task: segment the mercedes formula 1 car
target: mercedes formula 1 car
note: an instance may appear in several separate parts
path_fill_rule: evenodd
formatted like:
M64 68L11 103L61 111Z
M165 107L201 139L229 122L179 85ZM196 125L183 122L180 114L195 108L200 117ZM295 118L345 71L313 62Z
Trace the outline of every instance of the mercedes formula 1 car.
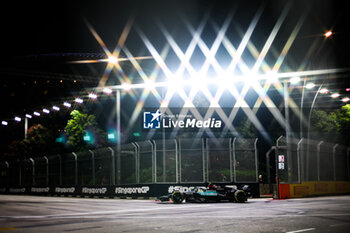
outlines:
M171 201L176 204L180 204L184 201L193 203L210 202L217 202L226 201L233 202L242 203L246 202L249 194L248 190L250 186L244 185L242 189L238 189L236 185L227 185L223 187L217 186L213 188L201 187L196 187L191 191L183 192L179 190L175 190L173 193L159 197L158 199L163 202L172 200Z

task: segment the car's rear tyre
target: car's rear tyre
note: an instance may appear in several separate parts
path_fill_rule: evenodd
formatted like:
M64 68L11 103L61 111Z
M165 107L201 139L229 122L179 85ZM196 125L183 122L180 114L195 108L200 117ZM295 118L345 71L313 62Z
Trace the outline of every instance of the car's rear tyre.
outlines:
M184 194L178 191L176 191L172 194L171 199L172 200L174 204L179 204L183 202L184 198Z
M235 193L235 201L239 203L243 203L247 200L246 193L242 190L237 190Z

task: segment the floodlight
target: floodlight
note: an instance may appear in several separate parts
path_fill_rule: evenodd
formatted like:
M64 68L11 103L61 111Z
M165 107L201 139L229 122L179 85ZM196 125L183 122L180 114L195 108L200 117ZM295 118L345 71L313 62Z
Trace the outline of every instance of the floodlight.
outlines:
M219 78L217 79L218 83L219 86L223 88L228 88L233 85L234 81L234 77L230 77L226 76L225 77Z
M305 88L310 89L314 88L315 86L315 84L313 83L309 83L305 85Z
M321 89L319 92L322 94L328 94L329 92L329 90L325 88Z
M290 83L292 84L296 84L300 82L301 80L301 78L297 76L298 77L294 77L290 79Z
M80 104L83 103L83 99L79 98L77 98L76 97L75 102Z
M91 99L97 99L97 94L93 93L89 93L88 97Z
M8 124L8 122L6 121L2 121L2 125L7 126Z
M178 78L174 78L170 79L166 81L166 85L168 89L178 93L179 92L181 91L184 84L185 84L183 79Z
M114 91L113 90L109 88L105 88L104 87L103 92L107 94L110 94Z
M154 88L154 81L150 80L146 80L144 83L145 89L151 90L150 89Z
M40 114L41 113L37 112L32 113L36 116L40 116Z
M122 89L125 90L130 90L131 89L131 85L127 83L123 83L121 86Z
M25 117L31 119L32 117L32 115L28 114L26 114Z
M47 114L51 113L50 112L49 110L44 108L42 111Z
M21 120L21 118L16 116L14 119L15 121L20 122Z
M337 98L341 95L338 93L333 93L331 96L331 98Z
M115 56L112 55L108 57L108 63L114 64L118 63L119 59L118 61L118 58Z
M348 97L346 97L341 100L344 102L349 102L350 100L350 98Z
M327 38L333 35L333 33L330 29L329 31L328 31L323 35Z
M61 109L59 108L60 107L54 106L51 108L56 111L59 111Z
M64 102L63 105L68 108L72 107L71 106L71 104L67 102Z

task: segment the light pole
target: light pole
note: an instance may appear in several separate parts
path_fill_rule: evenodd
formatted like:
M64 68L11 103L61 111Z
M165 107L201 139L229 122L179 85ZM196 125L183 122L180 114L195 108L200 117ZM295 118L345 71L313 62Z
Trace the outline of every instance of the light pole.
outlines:
M287 168L288 178L288 182L289 184L291 180L291 176L289 171L293 169L292 167L291 158L291 139L290 141L291 133L290 123L289 112L289 99L288 84L288 80L284 80L283 82L284 86L284 97L285 115L285 121L286 137L286 141L287 157L287 161L288 166Z
M301 99L300 112L300 124L299 122L300 126L300 139L304 138L303 137L303 109L304 99L305 89L306 79L304 79L303 82L303 86Z
M24 131L25 139L27 139L28 124L28 119L26 116L24 123Z
M307 135L307 157L306 166L308 169L310 162L310 131L311 119L313 108L315 104L317 97L323 85L323 82L319 87L313 99L310 109L308 117ZM307 172L306 180L308 181L309 179L309 172Z
M27 114L26 115L24 118L24 139L27 139L28 121L28 118L31 118L31 115ZM21 122L22 120L23 119L17 116L13 118L15 119L14 120L17 122ZM8 123L6 121L2 121L2 125L7 125Z
M300 139L303 138L303 111L304 93L306 85L306 79L304 79L302 94L301 101L300 118ZM313 105L317 96L319 91L320 91L323 84L322 84L315 96L314 100L313 101L312 106L310 109L309 117L308 122L308 132L307 137L308 139L310 135L309 134L310 120L312 112ZM327 39L332 36L333 36L333 34L332 30L328 30L322 35L326 38L324 39ZM310 89L309 87L308 89Z
M310 109L308 117L308 124L307 129L308 131L307 138L310 139L310 132L311 118L313 109L317 98L319 93L320 93L321 88L322 90L323 82L319 87L313 99Z
M120 96L120 89L116 89L116 129L117 151L117 167L116 165L117 171L117 181L119 185L120 183L120 162L120 149L121 141L120 143L121 138L120 133Z

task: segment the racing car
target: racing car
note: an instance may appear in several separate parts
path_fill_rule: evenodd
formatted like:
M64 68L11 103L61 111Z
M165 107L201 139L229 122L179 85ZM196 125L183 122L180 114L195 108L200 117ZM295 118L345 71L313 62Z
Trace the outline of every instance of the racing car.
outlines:
M249 186L245 184L242 189L238 189L236 185L227 185L223 187L219 186L210 187L196 187L191 191L183 192L179 190L175 190L173 193L159 197L158 199L162 202L171 200L173 203L178 204L182 203L184 201L193 203L210 202L216 202L227 201L232 202L243 203L247 201Z

